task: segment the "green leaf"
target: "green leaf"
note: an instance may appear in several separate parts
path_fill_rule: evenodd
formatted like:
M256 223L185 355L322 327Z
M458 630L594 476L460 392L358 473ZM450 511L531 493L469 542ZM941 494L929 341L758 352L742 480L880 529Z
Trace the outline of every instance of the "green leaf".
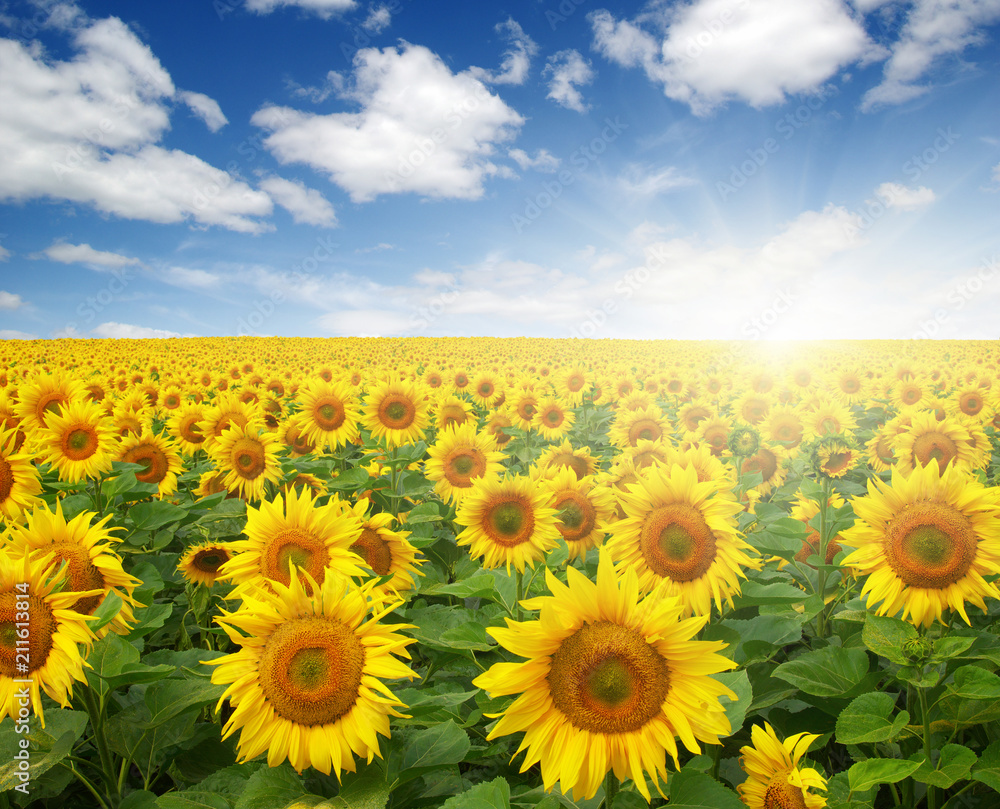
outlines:
M232 805L219 795L195 788L160 796L157 800L156 806L160 809L232 809Z
M368 488L370 477L366 470L358 467L352 467L340 473L329 481L327 485L329 489L336 491L353 491Z
M907 711L903 711L890 721L889 717L895 707L895 698L888 693L873 692L856 697L841 713L836 722L836 737L838 742L844 745L882 742L894 739L909 722L910 716Z
M855 763L848 771L849 784L852 792L863 791L883 783L895 783L911 775L920 766L920 762L895 759L886 759L876 758Z
M348 809L384 809L389 800L392 786L385 781L385 774L378 765L372 764L359 768L358 773L346 773L343 778L342 784L338 798L331 800L330 806L342 806ZM334 801L340 799L343 803L339 804Z
M176 669L168 665L150 666L141 663L127 663L123 665L119 673L102 678L111 690L127 684L150 683L164 678L173 674Z
M157 797L154 793L143 790L129 794L119 805L118 809L158 809Z
M126 470L117 476L103 481L101 485L102 496L108 501L117 496L122 495L125 500L130 501L137 500L158 493L158 485L151 483L139 483L133 470ZM138 465L134 465L138 469L142 469Z
M19 748L16 753L0 765L0 792L10 790L19 784L26 783L30 785L31 781L36 781L45 773L57 764L70 753L77 738L70 729L55 738L45 731L39 729L23 737L35 743L26 748ZM21 770L20 765L22 760L28 762L27 770Z
M404 514L406 524L408 525L420 523L435 522L441 521L443 518L440 513L437 503L433 502L419 504L409 511Z
M105 595L100 604L91 615L99 620L87 623L93 633L102 628L115 619L120 612L123 602L120 596L115 591L110 591Z
M447 630L440 635L440 644L446 648L459 649L466 649L474 651L490 651L496 647L496 643L490 639L486 632L486 628L481 624L475 623L470 623Z
M138 503L129 510L129 517L137 530L146 531L152 531L171 523L180 521L188 515L186 510L167 501L159 500L146 503Z
M836 774L828 780L826 793L821 793L827 799L827 809L872 809L878 785L869 790L852 791L849 784L848 773L844 771Z
M173 679L155 683L146 690L144 699L151 716L145 726L147 728L153 728L180 714L189 708L217 701L225 691L225 686L214 684L207 680L195 679Z
M862 634L862 640L866 647L876 654L898 664L905 665L910 662L903 652L904 644L908 641L916 639L918 635L916 628L910 624L896 618L887 616L880 616L869 613L866 619Z
M957 697L976 700L988 699L993 700L1000 699L1000 677L979 667L971 665L966 665L956 670L954 676L954 684L948 684L949 693Z
M131 629L128 635L129 639L141 638L162 627L173 611L172 603L158 604L154 603L144 608L135 611L137 622Z
M752 689L746 669L736 672L726 672L710 675L716 680L722 683L736 693L737 697L735 701L726 696L720 696L720 704L725 708L726 716L730 723L731 733L737 733L742 727L753 698Z
M303 796L305 792L301 778L296 773L287 761L276 767L263 767L251 775L242 793L236 802L234 809L274 809L285 805Z
M977 756L971 749L957 744L947 744L941 750L933 770L922 754L918 754L910 759L916 758L920 766L912 775L915 780L944 789L951 787L956 781L968 778L972 767L977 762Z
M735 631L741 640L740 644L732 650L733 660L739 664L743 664L757 657L766 657L774 649L798 642L802 635L802 618L798 616L771 614L763 614L748 620L736 619L728 619L718 622L718 626ZM710 626L706 632L706 639L710 638L709 631L714 627Z
M106 692L109 687L107 680L121 673L125 665L139 663L139 654L136 648L117 634L110 633L96 642L86 660L91 668L87 672L88 682L102 694Z
M807 652L794 660L781 664L774 670L773 675L794 685L807 694L822 697L837 697L845 695L862 682L868 672L869 660L864 650L854 648L846 649L840 647L831 646L815 651Z
M479 784L464 793L451 797L441 805L441 809L510 809L510 787L507 781L502 777L498 777L491 781Z
M439 725L419 731L412 735L403 751L402 770L406 771L418 768L443 767L461 762L472 746L465 731L459 727L452 719Z
M685 769L670 779L669 801L668 806L672 809L745 809L744 805L737 795L709 776Z
M747 580L741 584L741 593L737 600L737 608L751 606L774 605L787 605L804 602L808 595L800 588L785 582L775 582L768 584L762 584L753 580Z
M460 598L483 597L489 597L493 595L495 588L495 580L492 574L484 570L482 573L454 583L441 585L432 585L426 588L421 588L420 595L450 595Z
M971 778L985 784L995 791L1000 792L1000 740L991 743L982 753L971 771Z

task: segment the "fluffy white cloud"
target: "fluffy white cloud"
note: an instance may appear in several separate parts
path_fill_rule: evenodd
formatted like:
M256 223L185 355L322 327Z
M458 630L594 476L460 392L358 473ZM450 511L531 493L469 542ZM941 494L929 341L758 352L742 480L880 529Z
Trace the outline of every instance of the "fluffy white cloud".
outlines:
M912 188L893 182L886 182L878 186L875 190L875 194L887 207L910 211L923 207L935 201L936 196L933 190L924 186Z
M18 114L0 116L0 145L5 157L0 163L0 201L48 198L82 203L118 217L164 223L191 221L201 225L218 225L243 232L259 232L267 227L258 220L272 211L271 198L192 155L156 145L169 127L169 104L179 99L193 105L211 127L223 119L216 103L204 95L179 92L154 54L119 18L76 22L70 32L76 54L68 61L52 61L38 45L0 38L0 109L17 110Z
M363 29L371 33L376 34L380 33L391 24L392 10L388 5L382 4L380 5L371 7L368 16L361 25Z
M618 182L626 194L634 196L653 196L680 187L690 186L696 182L692 179L681 174L675 166L657 167L647 167L636 164L628 164Z
M499 71L491 71L478 67L469 68L469 74L486 83L519 85L524 83L529 72L531 59L537 52L538 46L531 38L527 36L520 25L510 17L508 20L497 25L495 30L503 35L509 41L509 48L505 51Z
M219 275L202 270L175 266L169 268L165 271L157 273L157 279L174 286L188 289L207 290L218 287L222 281Z
M560 164L561 160L544 149L539 149L533 158L525 151L521 149L513 149L508 152L508 156L516 162L522 170L532 169L546 173L552 173L556 171Z
M0 340L31 340L38 339L37 335L24 332L18 330L4 329L0 329Z
M649 79L662 86L666 96L689 105L695 114L704 114L731 99L740 99L758 108L783 102L787 95L815 90L844 66L879 55L859 21L853 18L839 0L698 0L688 5L660 8L645 17L643 22L666 30L665 38L648 32L639 23L616 19L607 9L589 14L594 34L594 47L608 59L624 67L642 67Z
M246 0L246 6L248 10L261 14L270 13L279 8L284 7L298 8L314 13L322 18L327 19L336 14L353 9L356 5L355 0Z
M525 120L467 71L454 74L437 55L425 47L403 43L400 48L364 49L356 54L353 84L343 94L361 107L359 112L318 115L289 108L265 107L253 115L252 124L272 131L263 142L281 163L303 163L325 173L356 201L369 201L380 194L410 192L432 197L475 199L484 193L483 181L502 171L491 159L497 144L509 140Z
M585 61L578 51L569 49L560 51L550 57L543 71L543 76L548 77L548 92L547 97L564 107L583 113L589 108L577 87L592 83L595 73L589 62Z
M929 89L929 85L919 83L937 60L944 56L959 53L971 45L983 43L985 37L979 27L1000 21L1000 0L915 0L899 39L891 48L892 54L885 66L882 83L867 92L862 101L862 110L869 111L883 105L898 104L923 94Z
M188 106L206 125L212 132L216 132L228 123L228 122L219 105L215 100L204 94L190 91L180 91L177 95L178 99Z
M172 338L197 336L192 334L183 334L171 331L110 321L99 325L91 331L92 336L100 338L130 339L147 338Z
M139 259L107 251L96 250L87 243L76 245L62 242L58 242L41 251L44 256L51 260L66 264L73 264L78 263L90 265L100 268L115 269L130 265L142 264Z
M20 295L0 290L0 311L13 311L18 309L25 304Z
M260 187L270 195L274 201L291 213L295 222L325 227L334 227L338 224L334 208L318 190L308 188L302 183L275 176L264 178L260 183Z

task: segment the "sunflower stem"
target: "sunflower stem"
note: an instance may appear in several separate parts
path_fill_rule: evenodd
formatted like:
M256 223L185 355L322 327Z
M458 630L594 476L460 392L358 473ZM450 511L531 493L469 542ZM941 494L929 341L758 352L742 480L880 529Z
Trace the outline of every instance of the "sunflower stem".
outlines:
M102 774L107 787L109 796L119 796L120 792L114 770L113 758L107 743L102 722L102 711L95 700L92 688L87 686L82 689L83 700L94 732L94 742L100 754Z
M515 575L516 585L515 619L519 622L521 622L523 618L521 603L524 596L523 581L523 570L517 570Z
M58 762L57 765L63 767L71 772L91 793L101 809L109 809L107 802L101 796L94 786L90 781L71 765L68 765L62 762ZM4 792L3 796L5 799L4 806L10 806L6 801L6 795Z
M932 766L931 750L931 741L930 718L926 693L926 689L918 687L917 689L923 725L923 741L924 753L927 759L928 766ZM927 784L927 803L928 809L937 809L937 799L936 790L933 785Z
M822 490L820 506L820 541L819 546L820 568L818 574L818 591L822 604L816 620L817 632L817 637L825 638L827 631L827 622L826 587L827 581L826 560L827 548L829 540L828 535L828 525L827 512L830 496L830 488L831 484L829 478L824 478L822 484Z
M616 795L618 791L618 781L614 774L613 770L610 770L606 773L604 786L605 788L604 809L611 809Z

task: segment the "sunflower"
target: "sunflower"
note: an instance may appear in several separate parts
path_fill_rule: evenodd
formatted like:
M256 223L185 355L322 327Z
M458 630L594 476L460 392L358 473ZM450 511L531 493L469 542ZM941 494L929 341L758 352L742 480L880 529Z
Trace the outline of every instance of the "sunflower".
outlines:
M733 404L733 413L736 418L748 424L756 426L760 424L768 414L772 405L772 399L769 395L756 393L751 391L738 398Z
M133 609L142 605L133 598L134 589L142 583L123 570L121 559L113 549L119 541L106 527L111 514L91 525L95 513L80 513L68 522L63 516L61 505L57 500L54 513L44 504L28 513L26 526L15 525L10 528L7 550L17 556L29 552L34 559L54 557L56 564L67 563L65 590L91 593L71 603L69 608L84 615L92 615L109 593L114 593L123 601L119 613L107 627L119 634L126 636L135 620ZM99 637L107 633L105 629L98 632Z
M741 748L741 764L748 777L738 788L741 798L749 809L821 809L828 804L825 798L810 791L814 789L826 791L826 780L814 768L800 768L799 763L808 748L820 735L799 733L789 737L783 742L779 740L772 727L766 722L763 727L754 724L751 732L752 746L748 745Z
M32 381L21 386L18 392L18 399L15 409L15 414L20 422L20 427L26 434L30 434L35 430L47 426L48 415L57 413L71 401L84 399L84 384L79 380L60 373L53 374L39 373Z
M144 467L144 471L137 472L135 476L139 482L157 484L157 497L162 498L177 491L177 476L184 470L180 455L173 442L161 434L155 434L148 431L139 436L128 436L122 440L118 448L120 461L138 464Z
M39 443L44 446L45 458L58 471L60 480L76 482L86 479L97 479L101 474L111 470L116 450L115 435L110 423L99 404L81 399L69 401L57 412L49 412L45 427L38 429L37 436Z
M756 452L748 457L742 459L740 474L745 475L760 471L762 478L761 483L751 487L761 495L765 495L777 488L784 482L786 475L784 463L789 457L788 451L781 446L761 444Z
M636 446L640 440L655 441L668 439L671 429L668 421L657 406L651 406L636 410L630 410L620 409L609 432L609 440L619 447Z
M362 416L362 422L371 432L373 439L383 439L390 448L421 441L429 424L428 407L424 390L416 383L399 379L382 381L368 392Z
M819 478L843 478L861 461L861 454L852 442L837 434L832 434L823 437L811 445L810 458L813 470Z
M285 480L282 488L286 493L292 489L308 489L314 498L319 498L329 493L326 484L319 478L311 474L303 472L297 472Z
M297 400L300 406L304 436L314 447L336 449L350 442L354 442L360 431L359 426L360 414L353 391L349 385L340 381L313 381L298 392Z
M1000 598L998 586L983 577L1000 573L1000 500L996 489L986 487L960 469L949 466L942 471L930 464L913 470L907 477L894 468L890 485L876 478L868 481L868 495L851 501L858 519L853 527L843 532L843 544L856 549L842 561L844 566L853 568L857 576L868 574L861 593L870 603L881 602L877 614L894 615L903 609L903 619L928 628L949 606L970 623L964 604L967 600L986 611L985 598Z
M435 482L435 490L440 497L457 505L470 490L475 480L487 476L495 476L502 473L504 454L496 450L495 445L488 433L478 433L474 422L470 421L464 424L439 431L436 442L428 448L428 457L424 464L424 472L427 479Z
M244 429L247 433L255 434L265 426L260 408L243 402L230 394L220 394L215 400L214 404L205 409L203 419L197 424L201 434L204 438L202 447L210 454L227 430L232 427Z
M224 473L225 487L230 491L235 491L246 500L259 500L263 497L265 482L280 483L280 469L277 453L278 438L272 433L257 433L256 429L249 429L234 426L226 429L212 445L209 453L218 470Z
M220 567L219 576L236 584L232 597L278 583L287 586L291 578L289 566L306 571L315 582L323 583L327 571L352 577L364 578L365 573L351 547L359 539L362 529L361 521L352 513L334 502L318 507L308 491L293 490L282 497L280 493L272 501L264 500L259 508L247 507L247 522L243 532L246 538L229 543L229 548L235 555Z
M475 418L474 408L469 402L453 394L449 393L438 397L436 403L432 405L431 412L433 422L439 431L451 427L465 424Z
M535 430L547 441L561 441L571 429L575 421L575 416L572 411L555 397L545 397L538 402L537 409L531 421L531 429Z
M0 519L9 525L18 521L23 513L27 512L40 502L41 485L38 472L29 454L18 452L16 448L17 431L0 429Z
M807 560L813 555L819 555L820 551L821 539L819 532L809 524L820 513L820 504L814 499L800 495L792 506L790 516L803 522L809 532L800 550L794 557L795 561L808 564ZM830 565L841 548L840 542L842 538L839 534L830 539L826 550L825 564ZM828 507L834 509L843 507L845 503L841 496L835 493L828 499ZM778 568L782 568L788 563L783 561Z
M727 449L729 436L733 426L732 420L724 416L713 416L701 421L694 438L708 445L713 455L720 456Z
M395 656L409 658L405 648L414 641L398 633L409 624L382 625L379 620L394 609L397 602L372 614L371 583L361 588L353 587L347 579L332 574L321 583L292 577L288 586L275 582L273 594L265 591L247 596L238 610L216 619L240 651L206 662L216 667L211 682L229 685L218 705L228 697L234 709L223 730L223 740L242 728L238 744L239 762L250 760L266 751L269 766L275 767L287 759L299 773L310 766L328 775L333 768L339 780L342 770L355 772L355 755L371 760L380 754L378 735L390 736L389 716L402 716L396 709L405 707L381 680L415 677L413 670Z
M686 614L710 615L713 598L720 610L724 600L732 607L732 595L740 592L740 578L745 578L742 567L755 567L757 563L747 554L753 549L739 537L734 517L742 508L722 482L712 481L699 482L694 465L668 467L657 465L645 472L619 496L626 517L610 526L612 536L607 545L620 568L635 571L642 589L648 592L665 582L665 594L680 597Z
M515 426L527 432L531 427L538 405L539 395L532 390L519 390L509 400L509 414Z
M556 545L559 535L555 510L547 505L548 495L529 478L505 476L501 478L489 477L478 479L459 505L455 522L464 529L457 537L458 546L470 546L470 554L475 558L482 558L485 568L496 568L504 565L509 573L512 563L519 572L523 572L525 565L534 567L535 562L541 561L545 553Z
M210 587L220 578L220 568L233 557L234 553L230 543L223 543L211 541L206 541L189 547L181 556L177 565L177 570L190 582Z
M778 444L788 449L796 448L803 439L805 431L805 423L797 408L789 405L782 405L772 409L761 426L762 435L765 440L773 444Z
M700 424L718 415L714 406L704 400L696 399L680 407L677 413L677 427L680 432L693 434L697 432Z
M976 452L968 431L957 419L949 418L939 421L933 413L919 411L913 415L911 424L896 437L893 447L898 458L895 468L908 475L916 466L931 465L932 460L937 462L933 466L943 468L952 465L968 470L980 466L981 456Z
M948 398L948 409L950 414L954 416L962 415L986 421L992 415L992 409L988 400L988 390L983 388L966 386L954 391Z
M539 620L519 623L507 619L507 627L487 630L505 648L527 661L497 663L472 682L494 698L519 694L490 732L487 740L524 731L518 751L527 750L521 773L539 762L546 791L560 781L563 793L572 791L574 800L593 798L609 769L621 780L632 778L637 789L650 801L645 775L667 782L666 752L679 769L677 737L692 753L701 753L699 742L717 744L732 731L719 699L736 695L709 675L733 668L733 663L717 653L726 646L723 642L690 640L707 621L707 617L683 619L680 601L660 592L639 601L636 577L632 570L617 578L610 555L602 549L595 583L573 567L567 568L568 585L563 585L548 569L545 576L552 595L532 599L524 604L540 611Z
M222 492L227 492L226 500L239 496L236 492L229 492L225 484L225 474L217 470L211 470L200 475L198 484L193 491L196 499L204 498Z
M809 406L801 410L805 431L810 437L820 437L829 435L850 433L858 427L850 410L846 405L828 400L817 399Z
M497 385L494 377L490 374L480 374L468 389L474 401L482 407L487 409L493 407L498 399L502 396L502 392L497 389Z
M533 469L543 477L550 477L558 470L565 467L572 468L578 479L597 473L597 460L592 456L588 447L574 448L569 440L565 440L562 444L549 446L535 461Z
M557 390L559 395L567 401L571 402L574 406L580 405L589 386L588 373L582 365L576 365L562 371L559 375L557 381Z
M565 541L569 550L569 560L585 557L588 549L600 546L606 533L605 528L613 517L616 503L611 491L605 487L596 486L594 476L588 476L578 479L573 468L562 467L551 476L542 480L541 484L551 495L550 506L556 510L557 529Z
M365 564L379 577L392 576L379 589L387 593L397 593L412 589L414 585L413 573L419 573L416 567L425 560L417 558L417 550L408 540L409 532L396 530L391 527L395 518L389 513L367 514L371 502L363 499L349 509L362 525L361 534L349 549L365 560Z
M69 708L73 681L85 682L84 661L96 637L87 625L88 619L73 608L78 599L101 595L100 591L60 592L66 580L57 571L58 565L51 557L37 558L26 553L18 556L0 552L0 717L19 718L18 692L28 688L32 711L45 727L41 690L64 708ZM27 657L26 671L17 666ZM17 624L29 624L23 630Z
M300 457L313 453L317 448L306 435L307 427L305 414L297 413L286 418L279 426L275 433L281 443L288 448L289 454L293 457Z
M508 443L512 437L506 430L513 426L513 421L505 412L499 410L490 414L485 425L484 430L493 437L494 441L498 447L502 447Z
M182 406L173 412L169 418L168 429L178 442L183 452L192 456L202 448L205 437L201 430L200 424L205 418L206 407L193 402Z

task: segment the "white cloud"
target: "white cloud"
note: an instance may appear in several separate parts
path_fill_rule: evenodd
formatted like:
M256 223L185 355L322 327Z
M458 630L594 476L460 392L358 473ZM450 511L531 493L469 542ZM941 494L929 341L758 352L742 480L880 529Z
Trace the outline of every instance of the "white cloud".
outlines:
M814 91L845 65L874 58L880 54L858 21L852 18L839 0L697 0L691 4L667 9L662 6L643 20L667 30L663 41L632 21L616 20L609 11L601 10L588 15L594 31L594 47L608 59L624 67L642 67L650 80L662 86L666 96L689 105L695 114L704 115L731 99L740 99L758 108L783 102L788 94Z
M382 242L370 247L356 248L355 253L362 253L378 252L397 249L396 246L389 243Z
M180 91L177 95L178 99L189 107L206 125L212 132L216 132L228 123L228 122L219 105L215 100L204 94L190 91Z
M370 7L369 15L360 26L365 30L376 35L380 33L391 24L392 12L389 6L382 4L382 5Z
M13 311L18 309L25 304L20 295L0 290L0 311Z
M157 274L157 279L174 286L188 289L205 290L220 286L220 276L200 269L192 269L175 266Z
M630 195L645 196L653 196L680 187L690 186L696 182L692 178L681 175L676 167L670 166L656 168L642 166L638 164L629 164L619 179L619 183L625 192Z
M875 193L888 208L897 208L907 211L911 211L925 206L935 201L936 196L932 189L923 186L912 188L893 182L881 183L875 190Z
M898 40L892 47L892 53L885 66L882 82L864 95L861 106L862 111L869 111L883 105L899 104L923 94L929 89L929 85L919 83L941 57L959 53L969 46L982 43L986 37L977 27L991 24L1000 19L1000 0L915 0Z
M58 242L43 250L42 254L51 260L66 264L80 263L102 268L115 269L130 265L142 264L139 259L107 251L96 250L86 243L77 245Z
M11 255L10 251L0 245L0 262L8 261Z
M4 329L0 329L0 339L5 340L31 340L38 339L37 335L32 334L16 330Z
M547 98L551 99L562 106L582 113L589 109L577 87L590 84L596 75L589 62L585 61L578 51L569 49L560 51L550 57L543 71L543 76L549 77Z
M94 337L105 338L125 339L156 338L160 339L198 336L193 334L183 334L171 331L109 321L101 324L94 328L91 333Z
M327 73L323 83L318 86L303 86L290 80L286 83L293 96L305 98L315 103L321 103L333 94L340 94L344 88L344 76L340 73L332 70Z
M546 150L542 149L537 150L534 157L529 156L528 153L521 149L510 149L507 155L516 162L522 170L533 169L545 173L552 173L557 171L561 161Z
M280 205L291 213L295 222L331 228L337 226L337 218L333 206L318 190L308 188L302 183L275 176L265 178L258 184Z
M497 144L510 139L525 120L468 72L453 73L436 54L425 47L403 43L401 48L363 49L356 54L353 84L344 94L361 106L360 112L319 115L288 108L264 107L251 118L253 124L272 131L264 143L281 163L303 163L328 174L331 180L349 192L353 201L369 201L380 194L412 192L430 197L477 199L484 193L483 181L502 170L490 160Z
M504 53L500 71L494 72L478 67L471 67L468 72L474 77L486 83L521 85L527 79L531 59L537 52L538 46L523 30L519 24L510 17L508 20L497 25L495 30L505 36L509 43L509 48Z
M169 128L169 104L182 95L151 50L118 18L82 22L71 32L75 54L69 61L56 61L47 57L36 43L28 45L9 39L0 39L0 109L17 110L19 114L0 117L0 143L5 157L0 163L0 202L47 198L81 203L118 217L164 223L191 221L199 225L218 225L242 232L259 232L267 228L257 219L271 213L270 198L191 154L155 145ZM211 122L211 99L195 94Z
M314 13L322 18L327 19L336 14L353 9L356 5L355 0L246 0L246 6L248 10L261 14L268 14L281 7L296 7Z

